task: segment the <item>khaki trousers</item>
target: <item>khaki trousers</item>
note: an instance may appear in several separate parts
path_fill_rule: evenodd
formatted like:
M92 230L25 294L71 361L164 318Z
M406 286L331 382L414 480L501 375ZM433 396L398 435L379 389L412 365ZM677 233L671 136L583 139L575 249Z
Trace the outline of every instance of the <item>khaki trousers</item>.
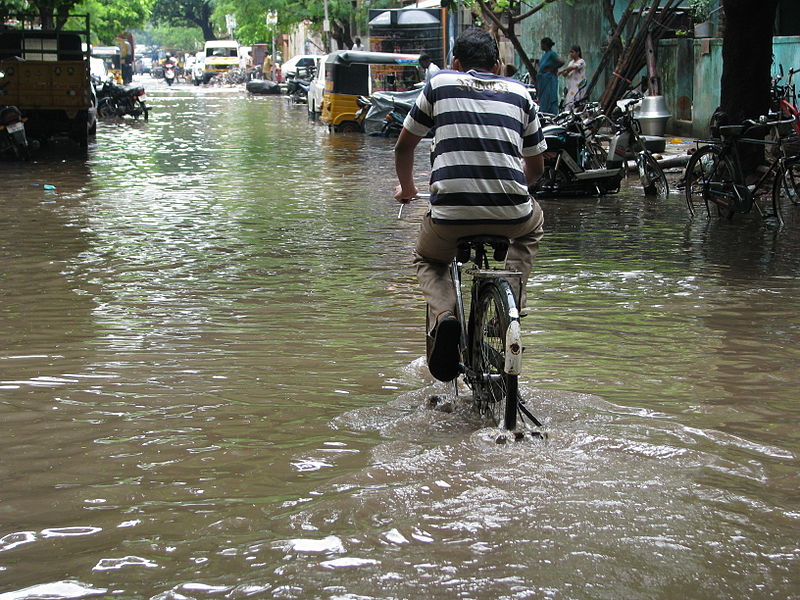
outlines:
M457 242L460 237L479 235L496 235L510 238L511 242L505 264L505 269L522 272L520 308L526 307L526 285L543 233L543 211L534 199L532 216L523 223L491 225L441 225L433 223L429 212L423 219L414 252L414 261L420 286L429 308L429 323L434 323L436 316L445 311L454 310L456 299L455 292L449 270L449 265L457 251Z

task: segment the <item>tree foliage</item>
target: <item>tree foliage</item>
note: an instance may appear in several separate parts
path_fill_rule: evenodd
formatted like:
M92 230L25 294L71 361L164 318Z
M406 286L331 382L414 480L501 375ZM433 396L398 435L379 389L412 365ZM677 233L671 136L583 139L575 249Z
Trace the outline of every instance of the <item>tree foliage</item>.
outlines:
M120 33L144 26L151 13L153 0L83 0L80 4L76 5L74 10L79 13L88 13L90 17L93 43L112 44L114 40Z
M46 28L70 26L67 15L72 14L90 14L91 43L111 44L117 35L132 28L141 27L150 16L153 0L28 0L0 0L0 14L24 13L29 14L33 11L39 16L42 27Z
M560 0L540 0L532 5L524 0L468 0L479 8L481 16L494 32L501 31L506 38L511 42L525 67L531 75L536 72L531 60L516 34L516 25L549 5ZM561 0L571 4L573 0Z
M212 0L156 0L152 12L152 19L158 24L180 27L193 26L199 27L205 40L212 40L217 38L217 34L212 17L214 6Z
M202 49L205 40L199 27L191 26L176 27L167 25L154 25L148 22L143 29L132 32L137 44L142 44L148 47L152 47L188 51L194 51Z

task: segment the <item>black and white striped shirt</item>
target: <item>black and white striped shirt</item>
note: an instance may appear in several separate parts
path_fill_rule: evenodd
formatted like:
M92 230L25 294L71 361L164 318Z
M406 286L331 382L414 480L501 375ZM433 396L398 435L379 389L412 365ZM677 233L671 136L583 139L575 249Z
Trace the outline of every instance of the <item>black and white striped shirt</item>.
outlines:
M430 189L431 216L434 222L442 224L482 224L513 223L523 221L530 216L532 208L522 164L522 157L538 155L547 149L537 115L537 107L523 85L517 81L487 73L471 70L467 73L441 70L427 83L403 125L410 133L422 137L433 129L432 166Z

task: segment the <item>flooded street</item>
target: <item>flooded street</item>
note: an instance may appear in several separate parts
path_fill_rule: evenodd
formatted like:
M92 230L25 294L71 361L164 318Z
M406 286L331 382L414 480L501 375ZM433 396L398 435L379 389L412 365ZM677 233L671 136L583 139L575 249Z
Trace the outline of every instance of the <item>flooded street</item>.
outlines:
M397 219L391 139L331 134L281 97L250 97L241 89L173 87L145 78L152 107L150 122L101 122L87 160L50 151L31 164L0 164L0 600L39 598L185 599L322 598L784 599L800 597L800 433L800 222L779 230L739 215L734 221L690 222L680 192L664 202L643 199L633 180L621 194L599 199L543 201L546 235L529 287L531 313L522 323L526 346L522 394L545 425L550 441L497 445L494 434L463 406L447 414L426 408L427 397L448 388L431 380L424 363L423 307L411 264L411 248L425 205L413 204ZM417 155L420 184L429 174L424 150Z

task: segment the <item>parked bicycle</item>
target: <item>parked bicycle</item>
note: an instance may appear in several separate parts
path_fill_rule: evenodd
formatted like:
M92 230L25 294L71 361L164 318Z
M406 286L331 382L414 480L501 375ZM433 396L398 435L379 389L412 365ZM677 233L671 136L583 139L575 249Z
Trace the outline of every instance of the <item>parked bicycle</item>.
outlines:
M665 174L652 154L645 146L639 122L634 116L634 108L640 101L642 97L639 92L630 92L621 100L617 101L617 106L612 115L614 134L610 141L606 168L611 169L624 167L628 157L632 157L635 161L638 168L640 179L645 195L654 196L660 199L667 199L669 192L669 187Z
M764 139L769 129L792 123L792 119L768 121L763 116L759 123L750 119L738 125L721 125L717 127L719 139L699 141L703 144L691 157L684 174L686 200L690 213L693 217L704 212L711 217L711 206L716 206L718 214L727 216L730 220L736 213L747 213L755 209L762 218L775 218L781 226L792 207L800 203L800 156L786 154L781 138L776 140ZM757 144L774 147L776 157L754 183L747 184L740 154L741 144Z
M522 371L522 343L519 311L517 306L521 273L489 267L488 248L493 250L494 261L504 261L510 243L507 238L494 236L474 236L460 239L457 255L451 263L450 270L457 297L455 315L461 325L461 336L459 346L461 361L460 367L466 383L473 393L473 401L479 413L489 418L494 425L523 434L523 430L542 426L520 397L518 378ZM471 266L463 271L472 277L468 318L465 315L465 306L462 288L462 266L471 262ZM541 433L533 431L533 437L544 437ZM453 385L457 396L458 387L456 378Z

